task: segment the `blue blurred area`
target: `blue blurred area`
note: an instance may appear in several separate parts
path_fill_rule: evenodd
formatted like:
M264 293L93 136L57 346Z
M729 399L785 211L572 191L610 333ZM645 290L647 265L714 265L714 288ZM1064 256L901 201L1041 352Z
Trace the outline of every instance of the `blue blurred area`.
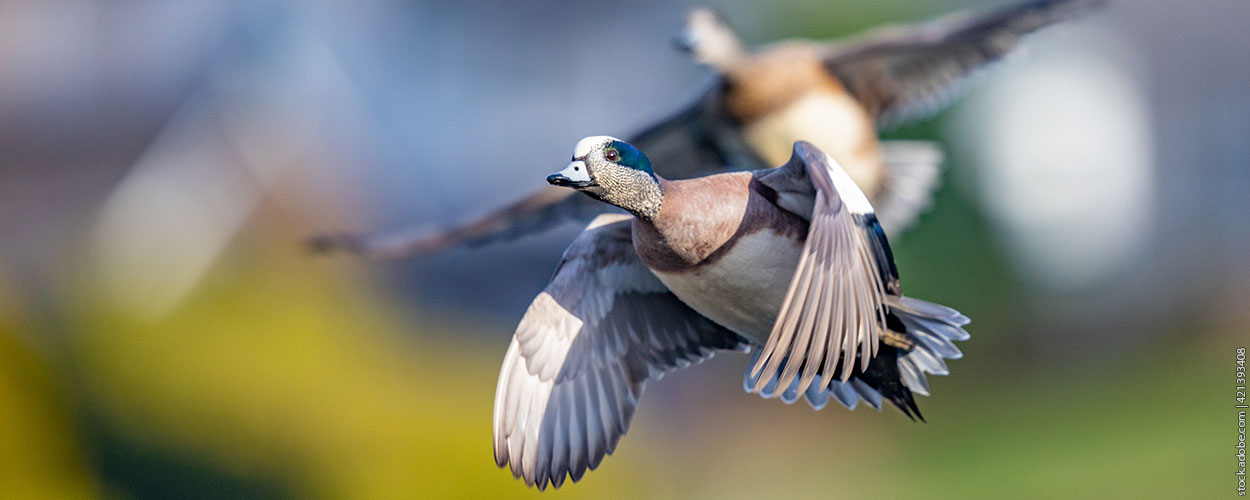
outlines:
M711 78L668 46L688 6L669 2L298 2L282 0L195 2L0 1L0 423L1 498L453 497L528 493L491 464L488 426L494 378L510 331L578 229L572 224L513 244L457 250L420 261L378 264L310 256L299 247L304 236L326 230L390 231L441 227L482 213L537 189L583 135L630 133L690 102ZM1185 4L1119 1L1088 19L1039 34L1018 57L938 119L888 133L890 137L938 140L948 149L948 175L933 211L895 245L909 293L957 306L974 319L967 355L922 403L934 424L906 428L897 415L781 407L737 390L744 361L731 355L655 383L623 450L570 494L675 497L816 495L856 477L894 486L844 486L860 496L989 496L994 489L968 486L988 468L1004 491L1117 496L1110 485L1149 470L1153 479L1121 491L1145 493L1227 491L1208 471L1224 467L1227 399L1229 354L1250 327L1250 65L1246 2L1202 0ZM832 38L884 23L918 21L955 9L1005 4L987 1L719 3L750 44L791 37ZM737 466L767 471L775 480L725 476ZM779 424L787 431L754 436L768 443L732 441ZM682 467L718 480L691 485Z

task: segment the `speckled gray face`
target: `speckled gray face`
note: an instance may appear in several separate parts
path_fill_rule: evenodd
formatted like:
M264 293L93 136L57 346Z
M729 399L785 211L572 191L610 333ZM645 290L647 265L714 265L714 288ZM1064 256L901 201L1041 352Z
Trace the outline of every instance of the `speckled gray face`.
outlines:
M629 144L609 136L593 136L580 140L575 147L573 160L564 170L550 175L547 179L550 184L576 189L594 198L624 209L638 216L648 218L658 214L662 199L662 191L658 180L651 171L651 166L645 155Z

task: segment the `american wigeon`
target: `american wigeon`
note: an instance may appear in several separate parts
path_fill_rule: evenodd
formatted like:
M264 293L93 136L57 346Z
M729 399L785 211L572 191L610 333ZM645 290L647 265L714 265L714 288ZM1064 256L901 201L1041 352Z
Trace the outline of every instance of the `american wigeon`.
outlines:
M668 180L656 174L646 154L627 143L604 135L580 140L568 168L548 177L549 183L585 193L591 199L613 204L629 213L601 215L568 248L549 285L532 302L516 330L501 369L494 406L494 451L497 463L530 485L559 487L568 476L575 482L612 452L629 425L645 383L669 370L701 361L721 349L756 351L745 378L746 390L792 402L801 396L818 410L832 397L852 409L861 398L876 408L887 399L909 417L921 417L912 393L929 394L924 374L947 374L944 360L962 356L952 341L967 339L967 318L951 308L903 296L889 244L866 196L832 157L807 142L795 143L790 161L778 168L719 174L685 180Z
M699 62L712 68L720 76L693 104L637 134L630 142L647 151L668 178L683 179L720 172L766 168L784 162L794 141L807 140L836 157L873 203L886 230L894 235L906 228L929 203L939 175L942 152L930 143L878 141L877 129L930 116L950 103L974 76L1015 49L1024 35L1083 12L1100 0L1036 0L982 14L959 13L922 24L881 28L861 35L826 43L797 40L780 41L752 51L745 47L718 12L700 7L689 13L679 43ZM453 247L510 239L552 228L558 220L587 220L604 211L603 206L565 190L545 188L521 200L463 224L418 236L361 237L332 233L312 240L320 250L347 250L371 257L394 258L430 253Z

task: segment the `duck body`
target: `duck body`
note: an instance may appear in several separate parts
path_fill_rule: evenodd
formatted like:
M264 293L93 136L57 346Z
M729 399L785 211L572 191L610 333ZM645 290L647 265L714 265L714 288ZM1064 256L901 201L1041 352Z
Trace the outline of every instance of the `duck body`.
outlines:
M744 57L723 69L726 108L742 123L741 136L766 166L782 164L789 158L794 138L802 138L835 157L851 177L870 199L878 199L888 170L884 164L875 123L866 110L825 67L822 47L815 43L792 41L776 43L761 50L769 57Z
M634 246L641 260L677 297L694 310L755 344L762 344L769 334L799 261L807 233L807 220L774 205L775 194L757 181L753 172L737 172L686 180L663 181L666 201L658 216L651 220L635 219L633 225Z
M742 381L746 391L792 403L802 398L817 410L833 399L853 410L859 400L879 409L886 400L908 417L922 419L913 394L929 394L925 374L947 374L945 360L962 356L953 342L967 339L967 318L954 309L903 295L887 239L866 196L833 158L808 142L795 143L790 160L778 168L720 174L685 180L668 180L656 175L648 157L635 146L610 136L591 136L578 141L569 165L546 178L550 184L584 193L589 199L614 205L630 214L601 214L567 249L548 286L534 299L517 327L501 367L493 417L495 463L540 489L578 480L613 451L628 427L645 384L666 372L705 360L718 350L752 351L755 355Z

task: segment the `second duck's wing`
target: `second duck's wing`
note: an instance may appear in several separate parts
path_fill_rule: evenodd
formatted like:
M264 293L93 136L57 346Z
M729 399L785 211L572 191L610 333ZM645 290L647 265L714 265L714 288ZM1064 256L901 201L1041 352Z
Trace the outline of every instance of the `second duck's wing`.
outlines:
M549 285L535 298L518 326L501 367L494 408L494 454L499 467L510 466L512 473L530 485L559 487L568 476L575 482L613 451L620 437L626 433L646 381L672 369L706 359L717 349L744 349L746 345L740 337L711 322L682 303L649 271L633 251L630 216L602 214L571 244Z
M573 190L551 186L544 186L517 201L465 222L448 228L415 232L409 231L394 234L362 235L343 233L327 233L315 236L308 241L309 248L320 253L345 252L376 260L394 260L429 255L463 246L472 247L498 242L509 241L551 229L567 221L586 221L597 215L614 210L611 206L579 194Z
M888 237L893 238L905 231L931 206L935 191L939 188L944 155L940 147L935 143L923 141L883 141L881 145L882 161L885 168L885 178L880 191L873 201L877 216Z
M736 119L731 117L726 106L724 80L718 77L706 87L697 100L683 110L641 131L628 141L646 153L656 167L659 174L669 179L687 179L728 171L754 170L771 166L764 163L745 140Z
M827 387L835 373L840 373L843 383L851 377L857 357L862 371L877 352L881 332L886 329L886 294L899 294L898 275L887 240L868 200L846 173L832 158L811 144L801 141L796 143L790 162L776 169L756 172L757 181L776 191L776 206L810 219L809 231L799 263L771 332L750 372L750 377L757 381L754 391L759 392L771 381L785 389L798 377L799 383L794 392L801 395L820 374L819 387Z
M509 241L548 230L568 221L585 222L602 213L614 211L612 207L568 189L543 186L520 200L449 228L384 235L365 236L341 233L327 233L309 239L310 248L320 252L348 252L375 259L399 259L427 255L463 246L474 246ZM663 176L673 179L691 178L729 170L749 170L766 167L744 141L734 121L725 116L722 82L718 80L710 85L695 102L635 135L630 142L646 152Z
M1049 25L1075 17L1105 2L1101 0L1034 0L982 14L957 13L918 25L880 28L853 40L833 45L826 59L826 66L867 109L876 118L879 128L930 116L943 108L958 96L970 77L989 64L1001 59L1017 47L1023 36Z

